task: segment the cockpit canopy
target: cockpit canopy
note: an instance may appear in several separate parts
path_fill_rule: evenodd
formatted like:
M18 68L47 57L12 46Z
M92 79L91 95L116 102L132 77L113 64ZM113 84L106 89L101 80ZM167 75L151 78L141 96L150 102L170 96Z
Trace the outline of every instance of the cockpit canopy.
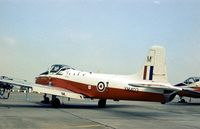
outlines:
M53 65L45 72L39 75L55 74L58 74L62 72L63 71L64 71L68 69L75 69L67 65L58 64L54 64L56 65Z
M184 81L185 84L192 84L196 82L199 82L200 81L200 77L191 77Z

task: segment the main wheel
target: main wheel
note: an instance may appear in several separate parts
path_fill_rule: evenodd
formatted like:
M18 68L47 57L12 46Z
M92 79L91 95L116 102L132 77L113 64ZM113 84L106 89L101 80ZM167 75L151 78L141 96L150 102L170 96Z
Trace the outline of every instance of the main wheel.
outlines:
M166 102L167 101L162 101L161 104L165 104Z
M180 103L187 103L185 99L182 98L179 102Z
M52 107L56 108L60 107L60 100L58 98L54 98L53 100L52 98Z
M98 107L101 108L105 108L106 106L106 99L100 99L98 102Z

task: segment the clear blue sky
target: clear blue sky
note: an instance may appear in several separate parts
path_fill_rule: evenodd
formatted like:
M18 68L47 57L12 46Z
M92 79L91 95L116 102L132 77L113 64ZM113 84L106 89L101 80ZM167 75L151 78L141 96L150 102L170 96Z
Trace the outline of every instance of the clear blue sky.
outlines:
M52 64L58 63L71 65L77 69L96 72L120 74L131 74L136 72L142 66L148 50L152 45L160 45L165 47L167 52L167 60L169 81L175 83L183 80L190 76L200 76L200 0L0 0L0 74L30 80L34 80L35 76L44 71Z

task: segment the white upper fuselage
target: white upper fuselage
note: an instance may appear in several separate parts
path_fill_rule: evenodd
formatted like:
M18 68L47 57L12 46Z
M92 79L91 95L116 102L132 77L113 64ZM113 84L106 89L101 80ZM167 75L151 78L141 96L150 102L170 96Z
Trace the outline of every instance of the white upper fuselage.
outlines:
M130 87L130 88L132 87L128 85L130 84L134 84L158 86L169 86L170 88L170 84L166 83L161 83L150 81L145 80L141 80L136 76L138 75L123 75L109 74L105 74L89 72L85 72L77 70L71 69L67 69L69 70L62 71L62 75L54 74L49 74L48 77L59 78L59 79L68 80L74 82L76 82L84 84L91 86L98 86L96 85L100 82L109 82L108 87L111 88L124 89L128 87ZM142 91L146 88L140 88Z

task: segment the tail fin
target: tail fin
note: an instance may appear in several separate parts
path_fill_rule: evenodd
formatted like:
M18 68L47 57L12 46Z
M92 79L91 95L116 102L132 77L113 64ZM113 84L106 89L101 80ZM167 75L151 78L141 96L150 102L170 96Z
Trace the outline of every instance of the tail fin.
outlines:
M148 80L156 82L168 82L167 79L167 71L165 59L165 48L158 46L152 46L149 50L149 52L145 60L145 62L143 68L140 73L139 75L142 80Z

